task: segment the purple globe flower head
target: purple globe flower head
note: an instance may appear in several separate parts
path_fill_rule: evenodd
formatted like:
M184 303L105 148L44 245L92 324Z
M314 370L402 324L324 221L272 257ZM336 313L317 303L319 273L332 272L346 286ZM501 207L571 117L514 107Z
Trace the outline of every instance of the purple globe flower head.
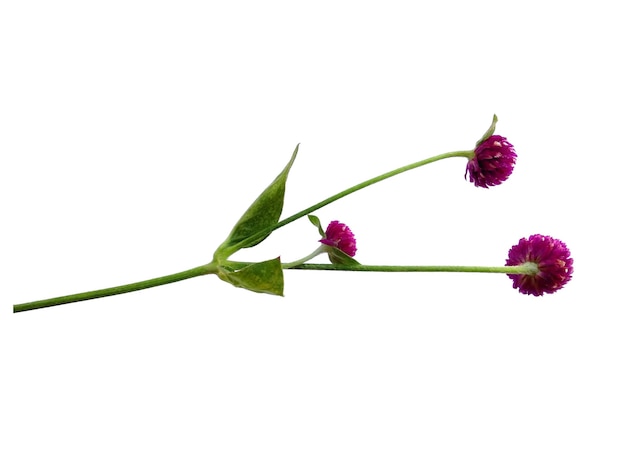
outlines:
M518 244L511 248L505 266L512 266L527 265L535 270L535 274L507 274L513 281L513 287L518 289L522 293L541 297L545 293L553 293L562 288L572 278L573 268L573 260L565 243L552 237L535 234L526 239L520 239Z
M343 252L352 258L356 253L357 249L354 235L348 226L337 221L331 221L325 232L325 238L318 240L323 244L339 248Z
M485 188L498 185L505 181L511 174L516 161L517 156L512 144L509 143L506 138L498 135L492 135L478 144L474 151L474 156L467 164L466 168L465 179L469 175L470 182L474 183L476 187L481 187Z

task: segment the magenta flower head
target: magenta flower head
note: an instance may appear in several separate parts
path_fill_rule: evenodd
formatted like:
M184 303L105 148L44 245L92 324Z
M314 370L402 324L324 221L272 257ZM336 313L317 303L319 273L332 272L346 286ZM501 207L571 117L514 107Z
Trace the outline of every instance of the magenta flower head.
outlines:
M349 256L352 257L356 254L357 249L354 235L348 226L337 221L331 221L325 232L325 238L318 240L323 244L336 247Z
M552 237L535 234L526 239L520 239L519 243L511 248L505 266L517 266L524 265L530 268L533 274L507 274L513 281L513 287L519 289L521 293L537 296L541 296L545 293L553 293L562 288L572 278L573 268L573 260L565 243Z
M483 141L478 144L474 151L474 157L467 163L465 177L469 174L470 182L474 183L476 187L481 187L485 188L498 185L505 181L511 174L516 161L517 156L512 144L509 143L506 138L498 135L491 135Z

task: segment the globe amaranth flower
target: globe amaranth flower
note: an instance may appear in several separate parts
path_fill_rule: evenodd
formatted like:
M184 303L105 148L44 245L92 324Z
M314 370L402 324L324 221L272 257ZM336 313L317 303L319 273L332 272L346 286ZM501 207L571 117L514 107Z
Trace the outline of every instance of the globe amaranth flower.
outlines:
M354 235L348 226L335 220L330 222L325 232L325 238L318 240L323 244L339 248L343 252L352 258L356 253L357 249Z
M498 185L505 181L511 174L516 161L517 155L512 144L509 143L506 138L498 135L492 135L478 144L474 151L474 155L467 164L466 168L465 179L469 175L470 182L474 183L475 187L481 187L485 188Z
M535 234L526 239L520 239L518 244L510 249L506 263L507 266L516 266L525 265L531 268L534 274L507 274L513 281L513 287L519 289L521 293L537 296L541 296L545 293L553 293L562 288L572 278L573 268L573 260L565 243L552 237Z

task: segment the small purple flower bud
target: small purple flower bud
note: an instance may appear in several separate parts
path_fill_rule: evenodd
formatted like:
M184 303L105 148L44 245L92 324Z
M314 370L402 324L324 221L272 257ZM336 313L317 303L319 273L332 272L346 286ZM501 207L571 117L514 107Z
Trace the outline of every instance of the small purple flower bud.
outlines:
M509 143L506 138L498 135L492 135L478 144L474 151L474 157L467 163L465 177L469 174L470 182L474 183L476 187L481 187L485 188L498 185L505 181L511 174L516 161L517 156L512 144Z
M318 240L323 244L339 248L343 252L352 258L356 253L357 249L354 235L348 226L337 221L331 221L325 232L325 238Z
M525 264L534 265L538 271L534 274L507 274L513 281L513 287L519 289L521 293L537 296L541 296L545 293L553 293L562 288L572 278L573 268L573 260L565 243L552 237L535 234L526 239L522 238L519 243L511 248L505 266L517 266Z

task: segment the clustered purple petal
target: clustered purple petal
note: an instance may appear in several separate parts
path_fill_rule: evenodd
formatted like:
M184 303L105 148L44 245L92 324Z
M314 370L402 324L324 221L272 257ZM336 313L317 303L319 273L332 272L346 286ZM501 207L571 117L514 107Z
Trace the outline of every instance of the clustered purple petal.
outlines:
M528 262L536 264L539 272L533 275L523 274L507 274L513 281L513 287L519 289L521 293L537 296L541 296L545 293L553 293L562 288L572 278L573 268L573 261L570 252L565 243L552 237L535 234L526 239L522 238L519 243L511 248L506 262L506 266L518 266Z
M348 226L337 221L331 221L325 232L325 238L318 240L323 244L336 247L348 255L352 257L356 254L357 249L354 235Z
M511 174L516 161L517 156L512 144L509 143L506 138L498 135L493 135L478 145L474 151L474 157L467 163L465 177L469 174L470 182L474 183L476 187L481 187L485 188L498 185L505 181Z

